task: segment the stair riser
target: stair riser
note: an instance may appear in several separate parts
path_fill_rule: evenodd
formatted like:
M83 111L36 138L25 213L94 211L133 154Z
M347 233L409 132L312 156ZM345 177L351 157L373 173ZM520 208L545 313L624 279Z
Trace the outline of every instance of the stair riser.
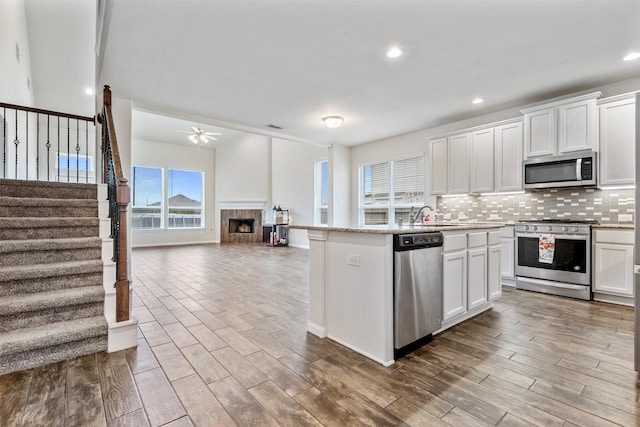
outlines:
M52 250L39 251L13 252L1 254L0 261L0 267L5 266L13 266L37 264L70 261L80 261L96 259L101 259L102 254L101 247L96 248L84 248L74 249Z
M0 332L5 332L20 328L25 328L38 326L56 322L86 318L101 315L104 309L104 300L94 302L69 306L8 315L4 316L0 316Z
M32 368L100 352L107 350L107 332L105 327L104 333L98 336L93 337L80 340L28 351L8 354L0 356L0 375Z
M65 206L45 207L19 206L0 206L0 217L74 217L97 217L98 213L97 206L93 207L69 207Z
M41 239L64 238L94 237L99 236L99 227L97 226L85 227L59 227L37 228L0 228L0 240L26 240Z
M50 186L26 185L20 185L20 182L12 183L10 179L0 183L0 196L17 197L42 198L69 199L96 199L97 195L97 188L94 186L79 186L76 188L71 188L67 186L62 186L58 187L54 185Z
M83 274L68 276L52 277L6 281L7 282L0 281L0 297L17 294L49 291L66 289L86 286L99 285L103 284L103 272L97 272L95 273Z

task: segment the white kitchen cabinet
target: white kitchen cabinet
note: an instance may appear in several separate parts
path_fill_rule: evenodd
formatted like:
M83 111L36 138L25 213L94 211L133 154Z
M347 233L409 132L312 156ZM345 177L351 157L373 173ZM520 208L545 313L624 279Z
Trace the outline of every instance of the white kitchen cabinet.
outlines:
M501 229L500 254L500 260L502 283L508 285L515 286L515 241L514 226L506 226Z
M596 99L601 96L600 91L585 95L521 110L524 115L524 142L526 158L538 156L553 155L590 149L598 151L598 128Z
M502 295L501 270L501 245L493 245L488 247L487 276L487 289L488 299L492 301L498 298Z
M470 188L471 193L493 192L494 188L494 128L490 128L471 132L471 165Z
M431 167L431 195L438 195L447 194L448 189L447 184L448 180L447 179L448 152L447 147L447 137L430 141Z
M540 110L532 111L524 114L524 136L526 157L530 157L547 155L551 155L555 154L556 148L556 113L555 108L547 108Z
M448 138L448 194L465 194L469 193L469 149L470 133L465 133L452 136Z
M612 101L603 100L599 106L600 156L599 161L600 167L599 186L614 185L633 185L635 181L635 96L626 96L624 97L615 97Z
M443 254L443 321L446 321L467 311L467 254L465 250Z
M487 263L487 247L469 249L467 254L468 270L468 310L478 307L487 302L487 292L488 294L487 285L488 266Z
M633 230L594 230L593 275L593 285L594 299L610 302L632 305L634 293L633 263L634 235Z
M496 192L517 191L522 190L522 166L523 126L522 122L519 122L495 127L494 132L495 143L494 152L494 170L495 178L494 189Z
M445 232L443 248L443 327L447 328L476 314L491 307L490 298L495 299L501 294L500 285L500 229L492 230L477 230Z

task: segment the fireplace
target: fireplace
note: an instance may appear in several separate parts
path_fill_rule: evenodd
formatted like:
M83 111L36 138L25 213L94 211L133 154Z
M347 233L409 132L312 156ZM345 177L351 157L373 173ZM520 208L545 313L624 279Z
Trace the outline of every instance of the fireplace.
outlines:
M222 209L220 212L220 243L262 243L262 229L261 225L262 217L262 209Z
M254 233L254 226L255 218L229 218L229 223L228 225L230 234L239 233L244 233L242 234L250 233Z

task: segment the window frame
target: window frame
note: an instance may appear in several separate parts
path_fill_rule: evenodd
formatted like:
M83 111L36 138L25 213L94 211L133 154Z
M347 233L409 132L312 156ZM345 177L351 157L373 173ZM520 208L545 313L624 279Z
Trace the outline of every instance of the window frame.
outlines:
M328 180L328 160L321 160L314 163L314 225L328 225L328 207L329 203L328 196L329 189ZM322 205L322 188L323 184L322 175L323 170L322 169L323 164L327 164L327 175L326 179L327 187L326 191L327 193L327 205ZM325 209L327 213L326 217L327 221L323 223L322 220L322 210Z
M397 223L396 213L396 209L418 208L424 205L426 193L426 186L425 182L426 176L426 163L423 172L423 180L422 199L415 203L396 203L395 196L395 174L396 172L395 163L404 160L416 158L420 158L424 165L426 161L426 157L424 152L422 152L381 161L373 161L365 163L361 163L358 167L358 223L360 226L371 225L391 225ZM368 166L389 163L389 174L388 178L389 188L389 194L387 203L366 205L364 204L365 190L365 168ZM386 210L387 218L387 223L371 224L365 224L365 215L367 210L382 210Z
M133 211L136 206L134 205L135 199L133 195L136 183L134 170L136 167L160 170L161 176L160 226L151 228L134 228L132 219L132 231L139 232L177 231L194 230L203 230L206 226L205 194L206 196L205 185L206 181L205 176L205 171L194 170L172 167L160 166L151 166L139 164L131 165L132 177L131 193L132 192L131 212L133 217ZM169 193L169 179L170 171L175 171L199 173L201 178L200 222L200 226L192 226L180 227L170 226L169 216L170 218Z

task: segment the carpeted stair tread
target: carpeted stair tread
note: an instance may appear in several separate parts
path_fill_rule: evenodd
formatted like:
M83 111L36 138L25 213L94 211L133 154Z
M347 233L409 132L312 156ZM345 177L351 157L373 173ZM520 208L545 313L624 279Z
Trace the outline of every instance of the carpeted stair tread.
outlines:
M91 273L103 271L103 264L101 259L89 260L62 262L22 266L0 267L0 286L2 286L2 282L16 280L63 276L73 274Z
M0 333L19 329L20 328L29 328L41 325L103 315L104 313L104 300L101 301L60 307L55 307L42 310L0 316Z
M44 348L39 348L34 350L0 356L0 375L12 372L20 371L32 368L96 353L106 351L108 339L106 333L103 335Z
M31 328L24 328L0 334L0 357L14 353L22 352L54 346L74 341L78 341L107 334L108 326L104 316L97 316L89 318L85 318L74 320L43 325Z
M48 218L38 217L0 217L0 228L45 228L68 227L97 226L99 225L99 218L95 217L74 217L70 218L62 217L52 217Z
M82 237L80 238L66 238L48 239L26 240L8 240L0 241L0 253L38 251L48 251L66 249L72 249L93 248L101 246L102 240L98 237Z
M21 207L56 207L60 206L67 207L93 207L97 206L97 200L93 199L66 199L44 198L10 197L12 196L0 196L0 206Z
M98 285L103 285L103 271L97 271L97 272L66 274L62 276L46 277L31 278L12 280L4 280L0 277L0 298L10 295L21 293L22 294L80 287Z
M24 197L78 199L96 199L97 195L97 184L32 181L20 180L0 179L0 196L19 197Z
M47 309L94 302L104 301L104 288L101 286L88 286L84 287L74 288L53 291L13 295L0 299L0 316L5 316L11 314L18 314L22 312L30 312Z

